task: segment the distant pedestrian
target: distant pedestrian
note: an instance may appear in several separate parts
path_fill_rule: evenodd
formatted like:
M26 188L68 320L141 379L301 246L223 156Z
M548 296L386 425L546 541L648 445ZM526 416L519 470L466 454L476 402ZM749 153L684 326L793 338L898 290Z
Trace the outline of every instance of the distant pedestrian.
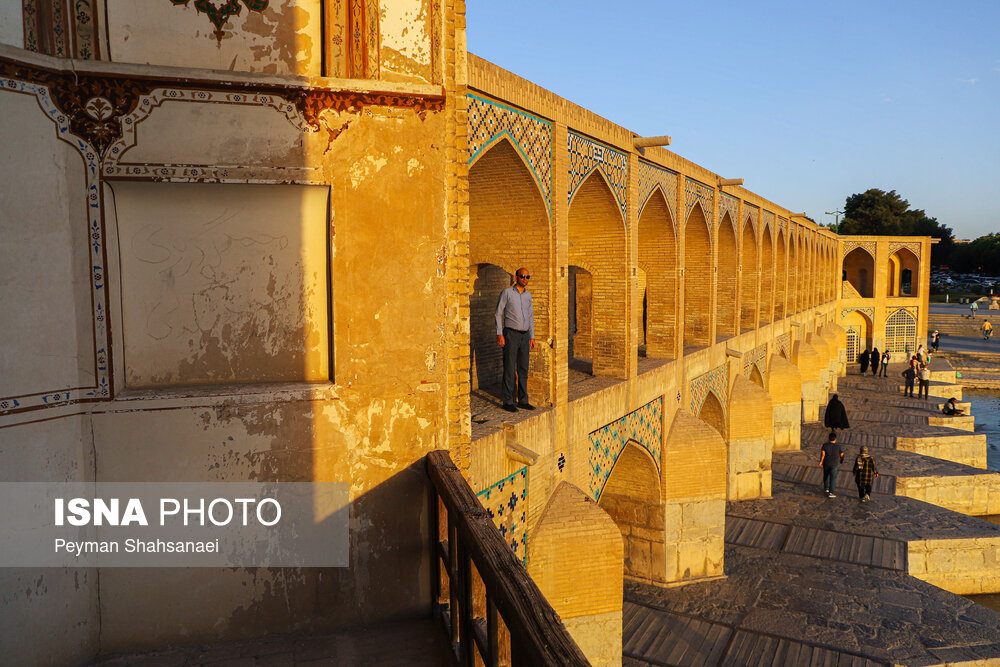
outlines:
M905 380L904 396L913 397L914 384L917 375L917 371L914 364L912 362L901 374Z
M870 501L870 496L874 479L878 477L875 461L869 454L868 446L862 446L853 467L853 471L858 491L860 503L866 503Z
M934 353L938 351L940 339L940 334L936 329L932 334L931 347Z
M866 375L869 366L870 360L870 352L866 346L864 351L860 354L858 360L860 364L860 371L862 376Z
M931 377L931 373L928 365L925 363L920 365L918 372L919 390L917 395L925 400L928 400L929 388L929 384Z
M964 414L964 410L956 406L957 399L951 396L942 407L942 412L948 416L958 416Z
M844 454L837 442L837 435L835 431L831 431L828 437L828 441L823 445L821 451L820 464L823 470L823 483L825 495L829 498L836 498L835 492L834 494L839 465L843 462Z
M978 306L977 301L973 300L970 305L970 309L971 313L970 317L974 319L976 315L978 310Z
M915 355L918 363L923 363L927 362L926 355L923 344L919 345Z
M872 371L872 376L875 377L878 373L880 360L881 356L879 351L877 347L873 347L873 349L870 355L870 360Z
M888 350L887 350L882 353L880 366L879 367L879 377L887 377L887 370L888 366L891 356Z
M838 395L834 394L826 406L824 418L824 426L831 429L846 429L850 427L845 407L839 399Z

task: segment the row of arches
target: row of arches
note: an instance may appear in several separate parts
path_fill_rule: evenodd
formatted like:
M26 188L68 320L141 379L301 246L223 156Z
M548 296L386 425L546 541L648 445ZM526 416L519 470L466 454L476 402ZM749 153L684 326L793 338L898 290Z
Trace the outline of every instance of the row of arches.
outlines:
M844 256L842 267L843 294L844 298L872 298L876 291L876 280L875 259L869 251L862 247L857 247ZM919 259L910 249L903 247L892 252L886 261L886 278L883 290L884 296L893 297L918 296L917 281L919 274Z
M640 356L670 359L834 299L837 295L836 241L796 226L757 222L748 216L739 224L727 210L716 227L700 201L692 205L681 223L661 189L657 186L638 212L634 241L630 239L626 220L606 176L597 168L576 189L566 213L568 232L568 356L588 361L594 375L624 377L628 364L629 327L635 316ZM515 148L505 137L481 153L469 172L471 296L470 310L474 388L496 377L499 358L491 310L503 283L498 268L509 274L522 265L533 273L529 288L534 296L536 339L556 339L550 312L556 239L550 228L548 207L527 164ZM532 372L544 381L553 355L532 354Z

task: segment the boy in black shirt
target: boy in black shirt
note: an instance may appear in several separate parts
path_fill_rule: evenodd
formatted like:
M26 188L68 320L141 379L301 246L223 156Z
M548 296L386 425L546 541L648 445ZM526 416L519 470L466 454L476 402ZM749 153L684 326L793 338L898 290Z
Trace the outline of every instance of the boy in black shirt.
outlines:
M837 498L834 493L839 465L843 462L844 454L837 442L837 432L831 431L828 437L828 441L822 446L820 462L823 470L823 478L824 492L828 498Z

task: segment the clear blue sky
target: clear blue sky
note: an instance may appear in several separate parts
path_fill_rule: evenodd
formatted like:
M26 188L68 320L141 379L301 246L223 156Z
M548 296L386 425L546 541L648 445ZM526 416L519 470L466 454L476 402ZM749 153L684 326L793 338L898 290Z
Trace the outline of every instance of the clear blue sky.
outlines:
M689 2L620 0L616 2L520 0L470 0L467 5L468 50L642 135L672 135L672 150L726 177L743 177L746 187L794 211L803 211L819 223L834 221L823 212L841 209L847 196L873 187L897 192L912 205L951 227L958 238L974 238L1000 229L1000 0L960 0L950 3L915 0L825 3L760 1Z

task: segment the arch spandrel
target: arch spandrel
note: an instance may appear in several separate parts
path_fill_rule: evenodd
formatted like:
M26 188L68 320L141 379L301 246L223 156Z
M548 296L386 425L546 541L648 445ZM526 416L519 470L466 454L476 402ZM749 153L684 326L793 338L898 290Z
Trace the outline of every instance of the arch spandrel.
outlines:
M730 396L729 413L729 440L756 438L765 438L771 436L773 427L772 418L772 398L764 389L741 374L736 377Z
M798 368L789 361L777 354L772 354L770 359L767 390L774 404L787 404L801 401L801 392L802 376Z
M682 408L676 412L664 443L661 466L662 494L665 500L696 499L722 499L726 498L727 450L726 443L718 431Z

